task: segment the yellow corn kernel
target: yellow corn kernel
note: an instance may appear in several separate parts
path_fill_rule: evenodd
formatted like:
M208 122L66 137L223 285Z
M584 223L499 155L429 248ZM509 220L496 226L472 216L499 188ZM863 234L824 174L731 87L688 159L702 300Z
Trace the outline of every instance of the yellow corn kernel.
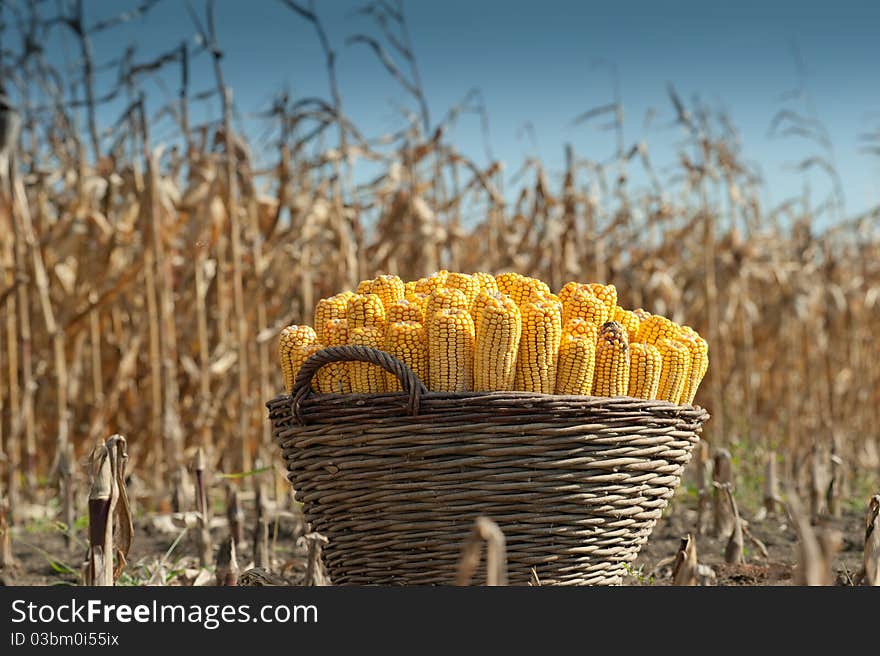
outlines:
M352 393L372 394L385 392L385 371L380 366L364 362L350 362L348 367L351 383ZM377 349L382 349L384 345L384 330L374 327L356 327L349 329L349 344Z
M356 289L356 293L363 295L367 294L372 293L372 286L375 280L371 279L367 279L361 281Z
M347 306L346 316L349 329L372 327L384 332L385 320L385 309L379 296L371 293L366 294L356 294L349 299Z
M496 284L500 293L510 296L516 300L514 297L514 289L520 285L520 280L524 277L520 274L515 272L505 272L495 276Z
M416 292L430 295L434 291L445 287L445 283L449 272L445 270L441 270L432 274L426 278L422 278L416 281L415 290Z
M562 317L564 325L576 318L584 319L593 324L599 330L609 319L606 305L586 286L581 286L573 291L563 304Z
M403 281L396 275L388 275L382 274L373 279L370 292L379 296L386 311L394 303L405 298L405 289Z
M453 289L457 289L463 293L468 301L468 309L480 291L480 285L478 280L472 276L467 274L455 272L448 273L445 283L445 287Z
M639 342L656 345L663 339L673 339L679 335L679 326L662 315L652 315L641 321L640 325L637 340Z
M568 319L568 322L563 325L563 337L567 335L575 337L588 337L595 342L598 338L598 327L592 322L586 319L580 318Z
M474 300L469 309L470 313L475 325L475 330L478 330L479 316L483 308L485 308L490 302L503 302L504 299L509 299L509 297L499 292L481 292Z
M404 299L402 299L386 307L386 322L389 324L393 322L412 321L424 323L424 312L421 306L414 302Z
M516 366L522 330L521 313L515 302L508 297L497 293L483 293L477 297L486 300L478 310L476 325L476 350L474 358L474 391L497 391L514 389Z
M632 342L636 341L641 321L637 315L633 312L616 306L614 310L613 320L616 321L625 327L627 331L629 341Z
M429 377L429 387L432 391L453 392L473 391L473 369L475 338L473 321L466 309L462 308L439 309L430 318L427 332L429 361L428 373Z
M351 362L334 362L324 366L321 371L326 370L325 383L322 388L325 393L351 393L351 383L350 368ZM331 319L324 325L324 343L329 347L348 344L348 325L346 319Z
M662 367L657 398L663 400L678 404L681 400L688 382L688 375L691 363L690 351L687 344L675 339L660 339L656 345L660 352L662 359Z
M418 284L418 281L408 281L404 283L404 298L409 298L410 295L416 293L416 288Z
M425 325L430 330L430 322L434 314L443 309L450 309L457 308L467 310L469 309L469 305L465 296L460 290L443 287L435 290L428 299L425 309Z
M557 370L557 357L562 331L561 311L558 304L541 302L535 303L527 302L520 307L522 318L522 333L516 366L515 388L524 391L551 394L555 391Z
M428 380L428 353L425 329L421 323L414 321L396 321L388 323L385 339L385 351L399 359L410 367L424 384ZM386 371L386 391L402 391L402 385L396 376Z
M314 316L314 329L319 339L324 339L324 328L327 321L335 319L342 319L346 318L347 304L351 294L342 293L319 300L315 307Z
M607 309L606 315L609 321L612 320L615 306L616 308L618 297L616 287L612 284L605 285L598 283L590 283L589 287L596 297L600 299L605 305Z
M687 382L681 398L680 403L693 404L697 390L705 375L709 366L708 351L708 343L696 331L687 326L682 326L679 340L686 343L690 351L691 363Z
M285 388L289 393L292 389L295 375L299 367L294 368L294 358L293 353L295 349L317 342L317 336L315 332L310 326L302 325L291 325L283 329L279 334L278 351L279 362L282 372Z
M497 292L499 291L497 283L494 276L492 274L484 272L478 272L473 274L473 277L478 280L479 288L479 292Z
M643 399L654 399L658 397L660 379L662 367L662 358L659 350L654 345L638 343L630 343L630 369L627 396Z
M596 349L596 361L593 394L597 396L625 396L628 390L629 376L629 347L626 331L621 324L612 321L604 323L600 331Z
M569 395L590 395L592 391L595 369L596 341L595 337L565 334L560 344L558 355L557 373L555 393ZM590 330L594 328L590 325L586 324Z
M565 304L572 294L579 288L583 286L582 284L575 281L570 281L563 286L558 295L562 303Z

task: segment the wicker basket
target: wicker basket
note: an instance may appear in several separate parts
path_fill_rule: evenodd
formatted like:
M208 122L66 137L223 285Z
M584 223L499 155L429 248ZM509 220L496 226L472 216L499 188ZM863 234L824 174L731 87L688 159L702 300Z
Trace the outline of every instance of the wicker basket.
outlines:
M452 584L462 546L479 514L497 521L506 536L509 582L527 584L533 567L542 584L617 584L647 538L674 491L708 414L702 408L626 398L548 395L522 392L430 393L407 366L389 354L364 347L343 346L324 349L309 357L297 376L292 394L279 396L267 404L275 438L281 448L291 482L313 529L329 538L324 561L335 584ZM370 361L399 377L405 392L366 395L310 394L310 379L322 365L340 361Z

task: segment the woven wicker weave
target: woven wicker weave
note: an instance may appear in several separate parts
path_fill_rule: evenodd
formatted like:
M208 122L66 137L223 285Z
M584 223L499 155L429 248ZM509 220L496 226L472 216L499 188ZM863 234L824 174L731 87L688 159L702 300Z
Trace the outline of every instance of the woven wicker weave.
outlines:
M533 567L542 584L619 584L627 563L633 562L675 489L708 414L702 408L626 398L548 395L522 392L430 393L407 366L386 353L363 347L342 346L324 349L311 356L299 371L292 394L279 396L267 404L275 438L281 448L290 479L312 528L329 538L324 560L335 584L453 584L461 547L478 515L486 515L498 523L506 537L509 579L512 584L527 584ZM351 360L371 362L398 376L405 392L366 395L310 394L310 380L325 363Z

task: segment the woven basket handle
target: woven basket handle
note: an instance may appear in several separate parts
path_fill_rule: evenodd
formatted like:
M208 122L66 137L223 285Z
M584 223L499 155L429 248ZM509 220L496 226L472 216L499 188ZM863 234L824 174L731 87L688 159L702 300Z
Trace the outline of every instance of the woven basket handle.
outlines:
M409 366L397 358L383 351L368 347L346 345L325 348L314 353L303 363L295 379L291 393L294 415L300 424L304 424L301 408L301 402L310 395L312 378L320 368L329 363L357 361L375 364L398 378L405 393L409 395L407 409L410 415L416 416L419 411L421 395L427 393L426 387Z

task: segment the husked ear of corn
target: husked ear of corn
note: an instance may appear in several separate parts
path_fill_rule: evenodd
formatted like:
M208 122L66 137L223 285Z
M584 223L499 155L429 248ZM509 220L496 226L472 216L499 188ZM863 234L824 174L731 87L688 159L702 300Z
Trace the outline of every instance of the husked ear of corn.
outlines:
M484 272L478 272L473 274L473 276L478 282L479 288L479 292L498 292L499 290L495 277L492 274Z
M516 301L514 297L514 291L520 284L520 280L524 277L520 274L515 272L505 272L495 276L496 285L500 293L510 296Z
M370 292L379 296L386 311L394 303L405 298L405 289L403 281L396 275L392 275L382 274L373 279Z
M476 350L474 358L474 391L501 391L514 389L515 374L522 329L521 313L515 302L511 299L498 293L483 293L479 295L484 301L478 311L476 319Z
M417 292L416 288L419 281L408 281L404 283L404 298L409 298L413 294Z
M586 319L580 318L574 318L565 323L563 327L563 337L567 335L575 337L588 337L595 343L598 338L598 327L592 322Z
M349 329L372 327L384 332L385 322L385 309L379 296L371 293L365 294L355 294L348 300L346 315Z
M426 326L430 326L431 318L439 311L445 309L458 309L469 310L469 305L465 296L460 290L443 287L434 291L428 299L424 313Z
M429 360L429 387L432 391L453 392L473 391L473 377L475 334L473 321L466 309L462 308L439 309L430 317L427 332Z
M629 345L626 331L622 325L613 321L608 321L602 327L597 341L596 352L595 379L592 393L597 396L625 396L628 390L629 380Z
M641 322L637 338L638 342L657 345L660 340L667 339L675 339L679 334L679 326L667 318L660 315L651 315Z
M351 393L350 363L344 362L334 362L326 365L322 368L322 372L326 372L323 385L325 393ZM324 325L324 343L328 346L339 346L348 344L348 325L346 319L331 319Z
M639 318L640 322L645 321L648 317L652 316L650 312L642 308L638 308L632 311Z
M559 347L555 393L567 395L590 395L592 391L595 371L596 340L595 335L580 335L564 334Z
M563 286L558 295L558 296L563 304L564 305L570 297L582 284L575 281L570 281Z
M520 307L522 318L522 333L516 367L515 385L518 390L548 394L552 394L556 390L557 356L562 333L562 325L561 312L558 304L543 302L527 302Z
M677 404L681 403L689 378L689 373L691 361L688 345L676 339L660 339L656 345L660 352L662 359L662 367L657 398Z
M637 315L633 312L617 306L616 305L612 319L625 327L627 331L629 341L631 343L636 341L641 321Z
M314 318L314 329L319 339L324 340L324 329L327 322L336 319L346 319L348 299L354 294L348 293L343 293L319 300L315 307Z
M374 280L372 279L367 279L361 281L356 289L356 293L363 295L367 294L372 293L372 287Z
M629 343L630 363L629 382L627 396L643 399L655 399L658 395L662 364L662 358L659 350L654 345L639 343Z
M416 280L415 291L419 293L430 294L436 290L445 287L446 279L449 273L447 270L441 270L417 281Z
M324 366L319 369L312 378L311 385L312 390L319 393L327 393L332 391L333 380L331 372ZM326 346L317 342L305 346L299 347L294 351L295 357L295 368L294 379L303 363L312 355Z
M558 300L552 292L547 284L540 280L532 277L520 276L514 286L513 293L509 294L517 304L521 306L528 302L540 302L544 300Z
M310 326L302 325L291 325L283 329L279 334L278 356L285 386L288 393L292 390L293 384L299 365L294 366L296 358L294 354L296 349L317 342L317 336L314 330Z
M708 343L694 330L688 326L682 326L678 340L684 342L688 346L691 358L691 364L688 374L688 379L680 403L693 404L696 393L707 371L709 365L708 354Z
M614 309L617 305L618 297L616 287L612 284L605 285L598 283L590 283L589 287L595 296L601 300L605 305L607 309L606 315L609 321L613 320Z
M445 285L447 288L460 290L465 296L469 308L480 291L479 281L471 275L455 272L450 272L447 277Z
M348 368L351 381L351 389L353 393L373 394L385 392L385 371L379 366L364 362L350 362ZM357 327L349 329L349 345L362 346L381 350L384 346L384 331L374 327Z
M423 325L415 321L400 321L387 324L384 350L408 365L423 383L428 380L428 355L426 333ZM392 374L386 372L386 391L401 391L402 387L400 381Z
M406 299L402 299L392 304L386 308L386 322L389 324L394 322L409 321L414 321L420 323L424 323L424 311L419 305Z
M478 330L479 319L481 311L490 303L497 302L501 302L505 299L509 299L509 297L499 292L481 292L474 300L469 309L470 313L475 324L475 329Z
M563 303L562 318L564 326L574 319L583 319L594 325L597 330L609 320L607 307L587 286L580 286L568 295L567 300Z

